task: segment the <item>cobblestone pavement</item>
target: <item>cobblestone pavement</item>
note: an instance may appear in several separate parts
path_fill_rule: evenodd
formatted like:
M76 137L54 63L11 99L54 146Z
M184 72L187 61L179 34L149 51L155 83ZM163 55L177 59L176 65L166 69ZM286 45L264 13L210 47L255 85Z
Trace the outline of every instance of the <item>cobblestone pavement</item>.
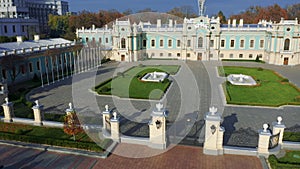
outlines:
M37 169L44 168L59 169L63 168L84 169L101 169L141 169L139 168L148 169L164 169L168 168L177 169L187 168L192 169L241 169L239 168L248 169L262 169L262 166L258 157L232 155L214 156L209 156L203 155L202 148L197 147L177 146L162 154L148 158L128 158L119 156L112 154L106 159L101 159L89 157L74 155L44 151L36 150L28 148L22 148L0 145L0 168L9 169L21 168L26 169ZM125 151L140 154L149 150L145 147L120 144L115 151Z
M86 123L95 123L102 124L100 113L107 103L113 109L121 114L121 132L127 135L144 136L148 136L148 122L150 118L150 113L154 109L156 101L143 101L120 99L112 97L100 96L96 96L88 90L115 75L141 63L147 65L165 64L176 65L181 65L181 69L175 76L171 77L173 81L171 88L162 101L169 112L168 123L168 132L169 138L172 143L178 142L177 138L183 137L187 134L186 141L190 140L192 144L197 140L203 140L204 113L208 111L208 107L212 105L218 107L219 111L223 112L223 120L222 124L225 128L224 145L232 145L256 147L258 135L257 131L261 128L263 123L271 124L279 114L283 117L283 121L288 128L300 124L299 107L292 107L270 108L239 106L225 105L224 97L221 92L220 85L225 80L217 76L217 71L216 67L222 63L218 62L193 62L152 60L148 61L129 63L117 63L115 62L101 66L97 71L93 71L82 73L75 77L64 80L43 88L39 88L33 91L30 96L31 100L39 99L41 103L45 105L45 112L58 112L63 113L68 106L68 102L74 102L75 106L80 112L84 112L83 121ZM230 62L223 62L223 65L262 67L275 70L284 76L288 78L299 87L300 83L298 72L300 71L300 66L286 67L254 63Z

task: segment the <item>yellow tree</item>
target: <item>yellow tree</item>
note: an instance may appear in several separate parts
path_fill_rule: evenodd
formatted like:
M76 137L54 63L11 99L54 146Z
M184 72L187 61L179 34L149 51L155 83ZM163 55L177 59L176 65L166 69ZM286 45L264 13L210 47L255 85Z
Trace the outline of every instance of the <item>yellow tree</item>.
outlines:
M76 138L76 135L82 132L83 132L83 130L81 126L78 118L75 112L74 111L72 112L67 112L67 113L64 118L64 126L63 128L65 133L69 135L72 135L75 142Z

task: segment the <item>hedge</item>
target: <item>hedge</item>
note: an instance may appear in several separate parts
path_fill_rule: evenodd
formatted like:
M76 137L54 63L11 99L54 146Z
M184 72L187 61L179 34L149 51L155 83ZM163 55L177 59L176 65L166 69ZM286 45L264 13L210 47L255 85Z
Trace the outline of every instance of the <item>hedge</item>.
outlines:
M269 162L272 168L273 169L300 169L300 165L298 164L283 163L279 162L275 155L270 155L268 159Z
M82 149L90 151L99 152L103 152L103 149L95 143L89 142L77 142L70 140L63 140L51 138L47 138L32 136L25 135L21 135L3 132L0 132L0 139L3 140L11 140L24 142L40 144L44 144L54 146L58 146L72 148Z

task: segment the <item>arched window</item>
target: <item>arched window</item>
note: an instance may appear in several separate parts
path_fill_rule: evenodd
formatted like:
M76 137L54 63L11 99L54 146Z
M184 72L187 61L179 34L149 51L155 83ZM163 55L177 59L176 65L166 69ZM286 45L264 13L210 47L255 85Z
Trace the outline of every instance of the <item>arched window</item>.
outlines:
M121 48L124 49L126 48L126 42L125 38L122 38L121 41Z
M202 48L203 46L203 39L204 38L200 37L198 39L198 48Z
M284 46L284 50L289 51L290 49L290 39L285 39Z

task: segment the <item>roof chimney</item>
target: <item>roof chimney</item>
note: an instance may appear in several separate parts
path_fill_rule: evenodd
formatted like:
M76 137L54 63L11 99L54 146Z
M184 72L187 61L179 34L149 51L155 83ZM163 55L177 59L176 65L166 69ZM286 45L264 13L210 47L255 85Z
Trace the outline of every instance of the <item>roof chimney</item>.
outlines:
M161 26L161 20L159 18L157 21L157 27L160 28Z
M40 40L40 35L34 35L34 41L37 42Z
M232 26L235 27L236 27L236 19L233 19Z
M23 42L23 37L21 36L16 36L17 42L19 43Z

